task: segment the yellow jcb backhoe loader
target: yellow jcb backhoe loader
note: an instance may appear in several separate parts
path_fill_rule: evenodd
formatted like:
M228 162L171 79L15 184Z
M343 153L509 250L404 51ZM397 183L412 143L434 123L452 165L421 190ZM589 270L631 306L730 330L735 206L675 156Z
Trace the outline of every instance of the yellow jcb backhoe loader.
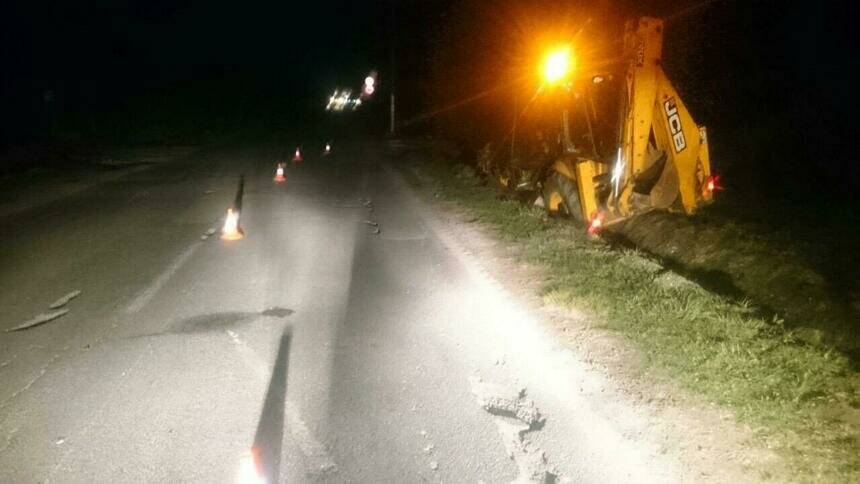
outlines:
M618 103L617 129L614 153L601 157L595 148L591 154L583 156L584 150L570 149L554 162L542 184L543 205L551 212L563 210L588 224L590 232L632 215L657 208L677 208L690 215L699 206L712 200L717 181L711 174L706 128L696 124L662 67L663 22L659 19L644 17L626 22L624 40L624 55L626 70L619 81L621 93ZM596 116L593 105L586 105L585 113L591 144L595 144L590 113ZM564 144L572 147L566 111L563 122ZM590 81L596 84L604 80L603 75L595 75Z

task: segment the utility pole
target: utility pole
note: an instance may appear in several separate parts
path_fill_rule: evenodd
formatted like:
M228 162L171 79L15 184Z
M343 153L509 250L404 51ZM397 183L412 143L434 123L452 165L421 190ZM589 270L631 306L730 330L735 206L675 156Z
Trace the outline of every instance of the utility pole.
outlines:
M388 25L389 47L389 63L390 83L391 87L390 96L389 123L389 134L393 135L395 131L396 99L395 93L397 84L396 46L396 15L395 10L396 4L396 0L389 0Z
M392 92L390 96L390 121L389 130L390 134L394 134L395 130L395 94L392 88Z
M515 157L515 145L516 133L518 117L518 112L517 93L514 93L513 98L513 108L514 106L513 120L511 132L510 160L512 164Z

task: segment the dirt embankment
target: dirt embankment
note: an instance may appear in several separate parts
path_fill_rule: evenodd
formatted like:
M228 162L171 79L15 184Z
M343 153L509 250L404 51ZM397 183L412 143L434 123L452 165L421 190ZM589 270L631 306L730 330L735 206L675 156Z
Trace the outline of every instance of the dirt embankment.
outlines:
M849 354L855 362L860 361L860 286L855 271L860 265L860 236L850 226L834 227L787 225L772 230L759 223L738 221L716 207L692 217L671 213L656 211L625 221L613 227L607 236L616 242L633 246L660 259L667 268L683 274L706 288L738 300L748 300L767 317L784 320L785 327L793 330L799 339L808 343L832 345Z

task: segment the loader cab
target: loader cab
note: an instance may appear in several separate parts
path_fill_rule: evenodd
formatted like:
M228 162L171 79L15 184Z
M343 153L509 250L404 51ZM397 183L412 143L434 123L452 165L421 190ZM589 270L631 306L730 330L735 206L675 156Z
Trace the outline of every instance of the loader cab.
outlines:
M620 119L619 108L619 100L622 94L623 85L618 81L619 76L612 72L598 72L580 79L574 89L568 109L568 120L566 128L570 141L575 148L575 152L578 156L600 162L609 162L618 145L618 135Z

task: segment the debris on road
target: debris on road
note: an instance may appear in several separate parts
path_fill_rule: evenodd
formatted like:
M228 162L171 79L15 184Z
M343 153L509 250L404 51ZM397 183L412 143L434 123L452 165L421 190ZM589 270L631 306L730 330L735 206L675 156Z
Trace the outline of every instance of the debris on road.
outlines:
M430 468L433 470L438 470L439 466L438 462L436 461L431 461L430 464Z
M56 309L61 307L65 305L70 301L80 295L83 292L80 290L75 290L58 299L52 303L49 307L49 309Z
M216 233L216 230L213 228L209 228L202 236L201 234L200 240L207 240L208 238Z
M51 321L60 317L69 312L69 309L61 309L59 310L47 313L42 313L34 317L18 326L5 330L5 332L11 332L28 329Z
M468 379L480 406L493 416L508 456L516 462L519 474L513 483L544 484L555 482L559 473L548 464L545 453L527 438L528 433L542 427L544 420L533 401L525 397L526 393L525 389L514 390L495 383L484 382L480 377L473 376Z
M479 405L491 414L512 417L528 425L530 429L538 428L544 423L544 419L532 400L525 397L525 389L513 391L500 385L484 382L478 377L470 377L473 394L477 397Z
M435 447L434 444L430 444L426 446L423 449L424 452L429 454L430 453L434 450Z
M542 451L538 451L525 454L526 458L517 460L518 467L520 472L516 482L543 484L548 484L556 482L557 478L557 474L546 469L547 463L545 455Z
M509 419L498 419L496 422L498 430L502 438L504 446L509 458L515 459L517 454L522 450L524 435L529 431L529 427L521 422L513 421Z
M378 234L382 232L379 226L379 223L371 220L366 220L365 219L364 224L374 228L375 229L371 232L374 234Z
M60 445L64 443L66 439L63 437L61 437L57 439L56 438L55 443L56 445Z
M271 307L259 313L264 316L269 316L282 318L291 315L294 311L290 309L286 308L278 307Z

